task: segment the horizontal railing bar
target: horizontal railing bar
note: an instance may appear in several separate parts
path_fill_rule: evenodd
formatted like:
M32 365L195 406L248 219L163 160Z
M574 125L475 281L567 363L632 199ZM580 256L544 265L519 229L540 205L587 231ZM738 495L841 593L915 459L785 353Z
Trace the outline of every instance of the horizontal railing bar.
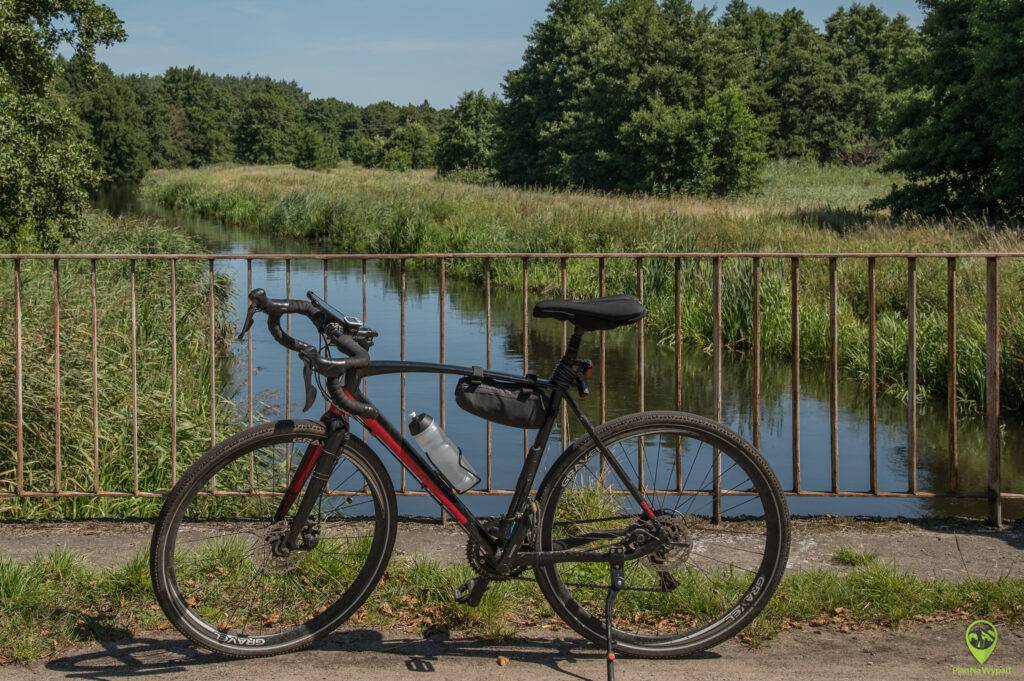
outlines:
M741 252L605 252L570 253L492 252L443 253L400 253L378 254L356 253L317 254L313 253L209 253L155 254L133 253L100 254L78 253L56 254L35 253L17 254L10 253L0 254L0 259L9 260L168 260L172 259L193 260L379 260L423 259L427 260L503 258L516 259L584 259L607 258L677 258L698 259L721 258L797 258L818 259L841 258L1011 258L1024 257L1024 251L991 252L987 251L950 252L799 252L745 251Z

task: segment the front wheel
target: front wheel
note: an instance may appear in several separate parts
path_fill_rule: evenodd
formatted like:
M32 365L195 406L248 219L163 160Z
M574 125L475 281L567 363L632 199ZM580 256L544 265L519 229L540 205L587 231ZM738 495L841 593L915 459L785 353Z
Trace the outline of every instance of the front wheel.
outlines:
M770 599L781 578L787 559L790 540L788 510L781 488L770 466L751 445L716 421L680 412L646 412L618 418L597 428L597 435L631 478L667 535L658 551L625 564L626 587L620 592L612 615L614 649L641 657L670 657L697 653L735 635L754 619ZM625 544L645 528L645 512L618 479L590 436L583 436L554 463L539 491L541 521L538 540L541 550L603 551L616 544ZM536 569L538 584L554 611L578 633L603 648L605 644L604 603L610 582L609 563L568 562Z
M293 503L288 518L275 522L276 512L306 448L324 445L328 434L320 421L286 421L268 422L246 430L214 447L191 466L167 497L152 538L151 573L155 595L168 619L187 637L206 648L234 657L255 657L289 652L306 646L329 633L358 609L381 579L391 553L396 534L396 501L391 481L377 456L359 439L349 438L323 491L304 523L300 546L290 551L280 549L299 502Z

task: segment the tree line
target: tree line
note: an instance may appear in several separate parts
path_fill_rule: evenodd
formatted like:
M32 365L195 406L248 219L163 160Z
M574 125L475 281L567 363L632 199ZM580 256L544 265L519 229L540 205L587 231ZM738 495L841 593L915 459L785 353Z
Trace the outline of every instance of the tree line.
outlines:
M837 8L819 31L798 9L772 13L742 0L731 0L719 16L686 0L553 0L528 35L522 63L505 75L500 96L470 90L450 109L385 102L362 106L332 98L313 98L296 83L259 76L217 76L192 67L171 68L161 75L116 75L94 60L94 48L126 39L124 28L112 10L92 0L0 0L0 237L35 233L43 244L72 232L88 190L101 181L135 181L151 169L234 161L252 164L292 163L304 169L329 168L344 159L360 165L398 170L435 167L441 175L516 185L669 194L725 195L756 189L768 158L807 158L823 163L881 163L907 178L883 203L897 213L932 215L969 214L996 220L1024 218L1024 0L920 0L926 17L920 30L868 3ZM67 61L56 54L61 43L74 47Z
M1024 0L918 0L926 16L920 30L910 26L905 16L890 17L873 4L854 3L837 9L818 31L797 8L775 14L741 0L729 1L721 17L686 0L551 0L546 17L529 33L522 65L505 75L502 99L467 92L453 110L439 142L438 167L443 174L467 168L511 184L657 193L731 194L756 188L768 158L810 158L822 163L879 164L906 180L873 207L891 209L895 214L940 217L967 215L994 221L1021 221L1024 213Z
M385 101L363 107L333 98L314 99L296 83L259 76L224 76L206 73L194 67L174 67L159 75L115 75L105 66L76 55L66 65L54 86L82 122L81 134L96 148L99 169L111 182L137 181L150 169L207 165L227 161L251 164L293 163L304 168L325 168L347 159L362 165L400 170L432 166L438 130L446 114L427 103L401 106Z

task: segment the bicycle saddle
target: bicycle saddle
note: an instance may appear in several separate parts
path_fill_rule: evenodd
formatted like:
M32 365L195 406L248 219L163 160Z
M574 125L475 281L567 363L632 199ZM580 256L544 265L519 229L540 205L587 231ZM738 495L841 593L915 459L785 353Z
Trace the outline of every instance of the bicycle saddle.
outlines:
M538 301L533 308L533 316L539 318L551 318L568 322L583 330L589 331L608 330L636 322L645 316L646 311L642 303L635 296L626 294L588 300L574 300L554 299Z

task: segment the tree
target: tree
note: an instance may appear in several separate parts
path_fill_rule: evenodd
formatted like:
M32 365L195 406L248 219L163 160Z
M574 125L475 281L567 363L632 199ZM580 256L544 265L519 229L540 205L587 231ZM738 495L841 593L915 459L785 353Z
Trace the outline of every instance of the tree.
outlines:
M841 72L836 68L831 45L806 20L799 10L787 10L779 19L779 40L770 63L768 76L769 92L774 108L772 116L777 123L773 148L774 154L784 157L811 157L823 162L835 160L846 147L849 135L842 112L844 86Z
M482 90L465 92L459 99L448 120L441 130L437 147L435 161L439 174L446 174L460 169L489 170L493 168L496 143L499 132L498 116L501 102L493 95L487 97Z
M272 164L292 159L296 153L291 143L294 136L292 121L289 120L288 104L284 99L271 92L257 92L247 98L234 134L236 157L242 162L256 164Z
M902 146L888 167L904 174L909 183L891 193L886 202L898 213L910 212L932 216L965 213L997 220L1021 220L1024 216L1024 93L1024 4L999 0L926 0L923 4L929 11L922 28L923 50L909 69L917 88L899 109L894 126Z
M293 163L298 168L310 170L321 170L336 166L339 160L337 150L332 144L328 142L316 131L310 128L304 128L299 134L295 143L295 151Z
M738 45L716 26L711 9L696 9L689 0L555 0L549 5L547 17L529 35L523 65L507 74L504 87L507 103L501 114L502 133L495 160L500 178L508 183L615 189L729 191L710 177L698 178L692 174L711 172L701 159L678 156L699 149L728 151L729 147L710 145L711 133L698 141L695 130L714 117L707 109L717 95L746 76ZM677 173L666 166L671 158L685 165ZM675 146L673 151L656 149L656 139ZM639 166L637 154L654 165L649 167Z
M407 168L418 169L431 167L434 161L438 139L436 134L420 123L410 123L397 128L387 139L384 149L383 165L392 169L408 169L393 167L398 163L397 159L408 159ZM392 160L390 166L388 160L390 153Z
M889 146L886 131L894 104L904 96L904 87L900 79L900 67L917 47L917 34L902 14L890 19L876 5L855 3L848 8L841 7L825 21L826 38L833 47L837 67L843 74L845 85L842 99L843 115L847 119L850 138L847 149L842 152L841 160L860 163L878 161Z
M184 150L187 164L196 167L207 164L231 160L233 155L230 133L231 120L224 114L229 110L224 91L216 86L211 77L192 66L185 68L170 67L163 76L163 86L169 102L169 120L172 143Z
M149 168L149 140L146 134L143 112L130 85L114 75L106 65L89 65L82 57L74 56L64 71L64 79L72 108L86 127L88 136L96 150L95 165L105 182L113 183L138 182Z
M142 112L142 127L148 139L148 163L151 168L179 167L188 164L187 151L173 142L170 130L170 109L161 76L134 75L120 77L126 85L131 88Z
M360 128L362 124L360 109L357 105L332 98L314 99L308 102L304 111L304 119L307 125L315 130L327 141L331 143L340 151L344 148L346 143Z
M87 202L87 191L96 185L100 177L91 164L93 147L78 137L75 119L59 96L51 91L53 80L61 66L55 51L60 44L70 44L74 54L87 62L92 62L96 46L125 40L122 23L111 10L90 0L0 0L0 236L12 250L35 245L47 249L55 249L63 238L74 238L78 219Z

